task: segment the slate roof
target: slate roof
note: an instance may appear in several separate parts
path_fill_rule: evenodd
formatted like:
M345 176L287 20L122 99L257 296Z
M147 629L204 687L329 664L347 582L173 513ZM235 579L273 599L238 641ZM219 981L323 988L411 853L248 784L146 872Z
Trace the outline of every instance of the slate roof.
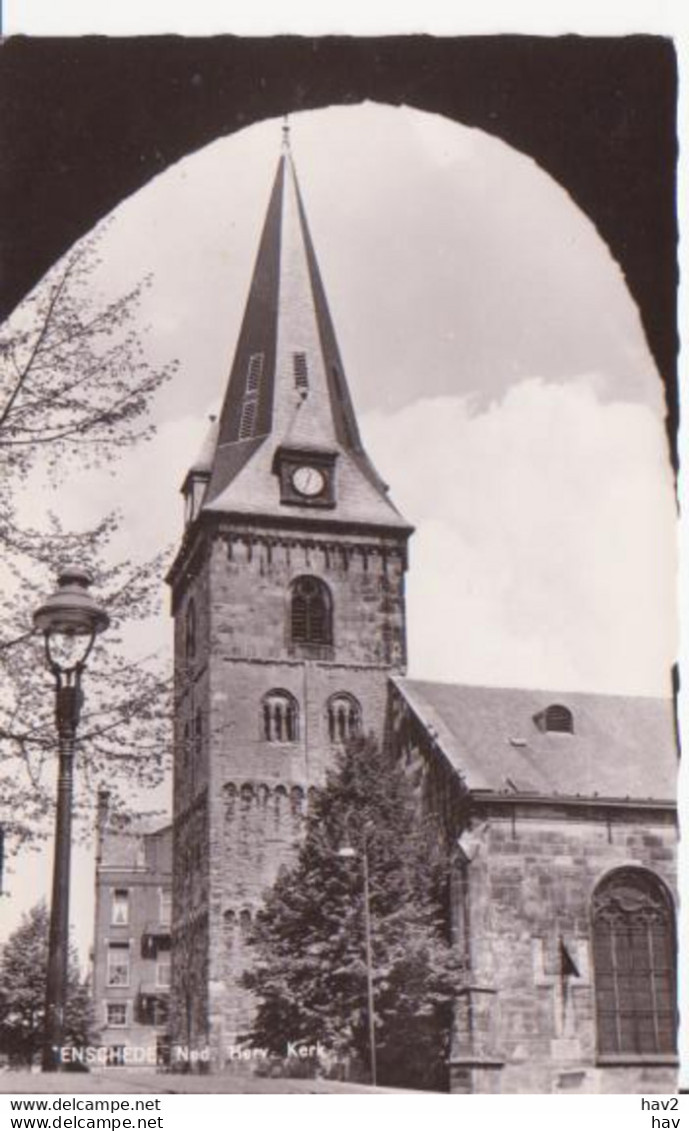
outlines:
M456 685L395 678L393 683L471 791L519 793L675 802L677 794L678 757L672 701L653 698ZM573 734L543 732L534 719L550 705L565 705L573 715Z
M316 523L344 522L381 525L412 530L388 498L387 490L363 448L289 148L285 147L279 160L217 432L210 481L202 509L206 511L285 518L302 517ZM312 446L336 454L336 506L333 510L281 505L273 455L281 445L305 451ZM305 359L307 382L299 386L295 374L295 354ZM247 399L252 400L253 422L242 427L242 415Z

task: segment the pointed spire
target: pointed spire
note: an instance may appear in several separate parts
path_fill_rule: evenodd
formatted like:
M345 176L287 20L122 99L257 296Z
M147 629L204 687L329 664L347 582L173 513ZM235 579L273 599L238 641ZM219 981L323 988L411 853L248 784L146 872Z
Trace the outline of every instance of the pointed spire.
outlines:
M338 460L338 479L353 475L366 484L358 491L362 520L387 521L397 526L402 520L386 496L386 489L363 449L293 163L288 118L282 124L282 150L274 180L227 389L218 425L217 445L204 509L281 513L273 456L284 448L321 451ZM343 479L335 511L352 511L352 507L340 507L345 497Z

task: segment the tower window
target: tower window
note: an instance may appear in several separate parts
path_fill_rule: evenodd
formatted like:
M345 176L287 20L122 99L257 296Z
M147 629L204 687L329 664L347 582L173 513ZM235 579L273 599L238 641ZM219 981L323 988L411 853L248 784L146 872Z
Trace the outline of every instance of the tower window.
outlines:
M675 1054L676 1049L676 976L674 915L670 897L657 877L639 868L625 868L614 871L600 883L593 896L593 949L598 1047L600 1056Z
M247 372L244 398L242 406L239 428L239 440L254 437L260 385L263 369L264 353L257 353L250 355Z
M295 743L298 738L298 706L295 698L286 691L276 690L268 693L263 699L263 730L266 741L273 743Z
M247 374L246 387L246 395L257 394L262 374L264 357L263 353L258 353L250 355Z
M292 585L291 610L291 632L292 642L299 644L332 645L332 601L329 589L319 578L304 576L295 580Z
M359 702L352 696L346 693L338 693L330 698L327 705L328 727L330 741L336 743L345 742L361 734L361 708Z
M254 434L257 406L257 400L254 398L250 399L245 399L243 403L239 432L239 440L244 439L251 438Z
M306 392L309 387L307 359L306 353L302 352L295 352L293 355L293 367L295 386L298 390Z
M203 731L203 718L201 709L197 708L194 721L194 755L196 760L198 761L200 757L202 749Z
M185 616L185 635L184 639L185 655L188 660L194 659L196 652L196 618L195 603L192 597L188 603Z

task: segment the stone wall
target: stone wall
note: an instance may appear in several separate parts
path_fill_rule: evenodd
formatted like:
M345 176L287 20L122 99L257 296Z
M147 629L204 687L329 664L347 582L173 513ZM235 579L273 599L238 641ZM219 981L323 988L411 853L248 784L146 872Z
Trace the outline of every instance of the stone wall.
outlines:
M189 549L189 568L174 592L176 677L174 804L176 921L175 948L206 968L205 1016L189 1021L175 1004L176 1032L187 1026L197 1040L205 1027L216 1064L223 1065L229 1048L248 1031L253 1008L250 996L238 983L250 959L245 941L253 916L281 866L293 860L310 791L322 785L338 745L330 733L328 701L339 692L355 697L361 711L361 730L383 740L389 673L403 671L406 656L404 599L405 539L399 535L342 533L297 534L220 521L204 543ZM303 574L319 578L328 586L333 602L333 644L317 648L295 644L291 639L290 584ZM291 695L298 717L292 741L267 741L263 709L265 695L277 691ZM194 656L187 654L188 602L193 599L196 633ZM197 926L194 947L187 940L192 903L194 915L207 924L206 934ZM174 974L173 1000L184 988ZM188 873L195 868L193 898Z
M628 865L646 868L660 878L675 896L677 831L672 813L648 807L529 803L515 799L512 803L473 805L470 854L458 865L455 887L455 937L470 959L469 987L459 1006L453 1054L453 1082L456 1089L538 1093L559 1091L666 1092L676 1089L676 1070L668 1057L664 1063L605 1064L597 1057L595 1005L591 943L591 899L597 885L610 870Z

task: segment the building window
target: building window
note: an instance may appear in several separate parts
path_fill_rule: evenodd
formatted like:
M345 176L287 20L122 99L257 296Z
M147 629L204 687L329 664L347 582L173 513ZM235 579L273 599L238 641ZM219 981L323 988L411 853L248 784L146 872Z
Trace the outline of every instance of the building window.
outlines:
M261 376L262 378L264 356L262 352L250 355L248 366L244 397L242 405L239 427L239 440L253 438L255 431Z
M309 385L308 374L307 357L304 352L295 352L293 355L293 367L295 388L302 393L308 392Z
M247 395L257 394L263 369L264 353L257 353L250 355L247 372L246 389L245 391Z
M158 955L156 967L156 986L162 988L168 988L171 983L171 956L169 952L163 952Z
M106 1005L106 1023L108 1027L125 1027L127 1024L127 1003L113 1002L108 1002Z
M286 691L276 690L268 693L263 700L263 730L266 741L274 743L292 743L298 740L298 708L296 700Z
M159 920L161 925L166 926L170 926L172 913L172 894L171 890L165 889L160 890L160 903Z
M674 915L671 900L663 884L653 874L637 868L624 868L611 873L598 885L593 898L593 949L598 1046L600 1056L675 1054L676 1049L676 976Z
M329 700L327 706L328 729L331 742L345 742L361 734L361 710L360 705L354 697L346 693L338 693Z
M240 422L239 435L240 440L252 438L254 434L257 407L257 403L256 399L245 399L243 404Z
M291 610L291 630L292 642L299 644L332 645L332 601L329 589L320 579L310 576L301 576L292 583Z
M111 925L116 926L126 926L129 922L129 891L125 889L114 889L112 893L111 918Z
M555 704L548 707L545 712L545 730L548 732L573 733L573 717L571 711L564 705Z
M107 986L120 986L125 987L129 986L130 970L130 952L128 943L110 943L108 948L107 971Z
M203 717L201 709L197 708L194 721L194 756L197 762L199 760L202 752L203 730Z
M186 659L191 660L195 657L196 651L196 618L195 603L192 597L187 605L185 617L185 638L184 642Z

